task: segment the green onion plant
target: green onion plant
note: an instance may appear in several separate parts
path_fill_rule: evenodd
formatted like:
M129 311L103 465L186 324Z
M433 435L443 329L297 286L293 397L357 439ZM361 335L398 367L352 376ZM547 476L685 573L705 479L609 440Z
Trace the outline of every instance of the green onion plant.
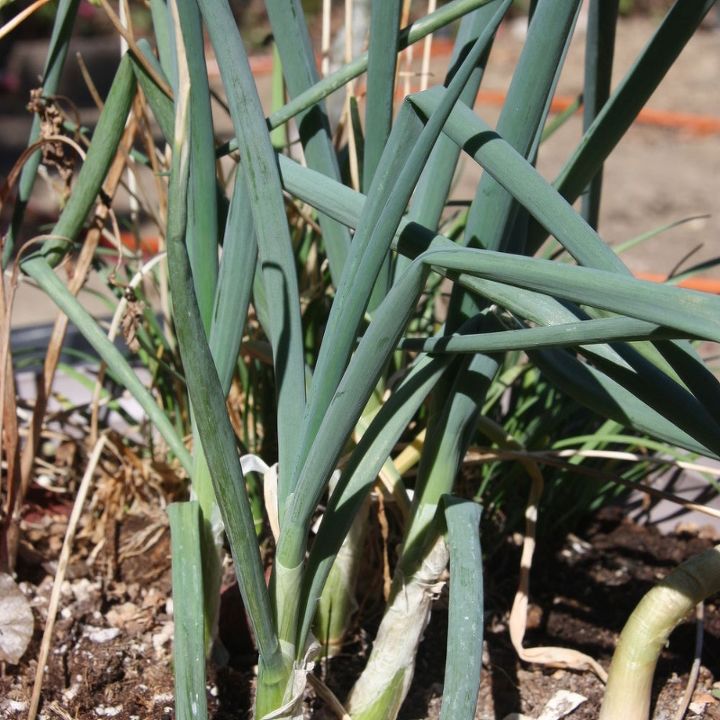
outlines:
M582 135L556 179L545 179L535 168L553 97L579 14L581 0L537 0L502 112L493 128L473 108L495 36L512 0L453 0L402 29L399 0L372 3L368 52L321 78L300 0L267 0L266 6L288 102L276 82L274 111L266 118L229 0L150 0L154 38L133 43L120 64L71 194L48 241L19 255L20 269L40 286L82 332L117 380L139 401L167 451L190 480L191 499L172 508L177 718L207 718L205 665L216 628L222 554L228 545L258 651L255 718L302 718L307 675L331 625L335 643L348 625L369 497L380 474L403 533L387 605L366 666L343 704L353 719L395 719L412 681L415 655L449 562L450 612L442 718L473 719L480 675L483 631L483 583L479 531L481 486L458 495L456 482L469 447L488 443L477 424L497 411L506 387L532 377L545 388L530 400L569 397L591 411L606 438L633 432L691 453L720 458L720 384L703 362L692 341L720 341L720 300L710 295L637 280L597 232L603 165L715 1L677 0L660 21L651 39L615 88L609 83L619 3L590 0ZM159 180L167 185L167 214L162 228L172 323L181 361L173 381L183 377L190 405L185 425L163 407L53 269L76 248L128 121L147 106L171 158ZM394 102L397 54L413 42L460 21L446 76L428 89ZM362 150L362 183L354 190L346 176L348 145L330 124L324 99L367 72L367 99L354 107L356 144ZM51 95L64 59L78 2L60 0L43 87ZM461 153L484 170L467 212L449 218L448 197ZM507 429L548 447L561 440L550 408L537 406ZM245 434L244 448L265 452L262 482L245 475L227 401L235 386L242 398L237 416ZM221 136L213 120L213 94L205 62L204 37L217 62L233 136ZM5 260L9 261L39 160L36 154L23 170L11 234L6 237ZM398 444L424 429L414 481L404 477L393 461ZM265 513L276 537L270 577L266 577L258 536ZM550 235L567 255L561 260L546 258L543 244ZM514 478L486 473L499 488ZM135 162L158 160L137 151Z

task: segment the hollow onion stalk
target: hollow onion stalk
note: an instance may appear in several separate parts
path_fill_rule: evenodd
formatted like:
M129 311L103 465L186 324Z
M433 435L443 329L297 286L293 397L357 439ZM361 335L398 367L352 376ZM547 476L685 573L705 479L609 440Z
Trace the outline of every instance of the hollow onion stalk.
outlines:
M659 656L676 626L685 619L695 606L720 590L720 544L684 562L644 596L624 626L614 654L608 675L608 680L599 718L601 720L646 720L649 716L653 676Z

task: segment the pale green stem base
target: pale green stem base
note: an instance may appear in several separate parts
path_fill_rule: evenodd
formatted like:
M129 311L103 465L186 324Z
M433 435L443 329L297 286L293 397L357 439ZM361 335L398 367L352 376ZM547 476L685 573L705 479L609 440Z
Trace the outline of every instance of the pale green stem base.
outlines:
M201 529L200 534L202 555L204 602L204 615L206 654L209 653L216 638L222 577L222 563L224 555L224 536L220 511L215 497L207 461L196 428L194 428L194 468L192 478L192 489L199 502Z
M600 714L599 720L646 720L649 716L653 676L659 655L673 629L690 613L697 604L720 590L720 545L711 549L683 563L664 580L645 595L628 620L621 634L609 671L607 687Z
M346 709L354 720L394 720L407 693L414 673L416 653L424 631L429 621L432 602L438 591L438 587L448 562L448 551L444 538L439 538L427 554L418 570L412 577L405 579L396 573L392 596L379 629L368 664L347 700Z
M328 656L333 656L341 650L343 641L349 629L353 614L357 608L355 592L360 563L363 556L363 548L366 534L369 503L366 499L336 557L319 601L314 630L316 637L323 647L323 652Z

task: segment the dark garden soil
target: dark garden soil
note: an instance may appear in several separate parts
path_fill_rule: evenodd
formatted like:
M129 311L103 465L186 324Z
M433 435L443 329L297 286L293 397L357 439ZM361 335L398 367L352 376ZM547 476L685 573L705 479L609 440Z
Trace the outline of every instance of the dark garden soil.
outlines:
M174 718L171 657L172 623L170 595L169 532L162 512L143 515L134 513L105 529L101 550L88 558L89 541L77 541L78 550L68 569L43 687L42 716L51 719L115 717L119 720ZM621 625L643 594L678 563L712 545L710 534L694 529L670 536L624 521L620 509L603 510L578 535L569 535L555 547L544 544L537 553L532 575L530 618L526 646L559 645L583 650L607 668ZM597 717L603 687L593 674L538 668L517 662L507 631L507 615L515 588L519 549L514 541L496 544L486 567L486 624L483 678L477 717L501 719L514 712L537 719L547 701L559 690L570 690L587 698L568 718L583 720ZM67 518L65 508L27 515L19 573L22 589L32 601L36 623L35 637L19 666L6 666L0 679L0 718L26 718L57 553ZM213 719L232 720L249 717L254 659L237 593L231 588L224 593L221 634L230 654L229 665L211 670L208 697ZM418 657L416 677L401 716L403 720L438 717L441 700L448 598L440 595ZM673 634L656 673L655 718L672 718L685 689L695 645L695 623L685 622ZM703 662L688 718L720 718L719 684L720 672L720 597L705 604ZM341 698L363 664L374 628L359 628L338 658L318 664L316 671ZM330 717L317 699L308 698L315 717ZM366 596L360 601L371 608L373 601Z

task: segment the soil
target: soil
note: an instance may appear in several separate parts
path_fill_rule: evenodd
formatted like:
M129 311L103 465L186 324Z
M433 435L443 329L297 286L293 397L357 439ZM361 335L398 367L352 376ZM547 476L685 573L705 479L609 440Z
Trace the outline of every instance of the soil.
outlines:
M173 629L170 594L169 532L162 511L145 514L133 511L105 531L102 549L91 556L92 541L81 540L69 565L43 686L42 716L49 719L114 717L120 720L168 720L174 716L171 642ZM624 510L612 508L599 512L578 535L571 534L555 545L542 544L534 563L526 646L557 645L581 650L608 667L621 626L644 593L681 561L710 547L714 540L696 531L663 536L654 528L641 526L624 519ZM567 717L577 720L596 718L604 687L593 674L536 667L518 661L509 641L507 618L516 583L520 547L512 539L495 546L486 566L486 622L484 663L477 718L490 720L518 712L536 718L557 690L573 691L587 699ZM19 666L6 666L0 681L0 718L22 718L27 712L57 553L67 520L67 508L55 505L25 516L25 538L19 571L22 588L33 604L36 623L35 637ZM229 663L222 667L212 664L208 687L209 715L216 720L249 719L255 660L236 587L228 585L223 595L220 636L229 651ZM413 720L439 717L446 642L447 596L439 596L418 657L415 678L400 719ZM694 651L695 625L686 621L673 634L658 664L654 689L655 718L672 718L685 689ZM720 637L720 598L713 598L705 604L703 662L688 719L719 719ZM365 661L378 617L369 612L369 626L358 628L339 656L316 667L316 672L341 699ZM308 717L330 717L318 699L308 695ZM359 601L372 607L365 590Z
M643 595L678 563L712 546L712 540L693 533L662 535L657 530L627 521L621 508L606 508L590 521L581 533L568 535L554 547L541 547L533 563L526 647L553 645L577 649L596 659L607 669L621 628ZM559 690L578 693L588 699L566 717L581 720L594 720L598 715L604 687L594 674L534 667L517 661L505 622L515 588L516 568L519 557L517 550L508 546L493 559L486 570L486 604L489 617L486 622L484 666L476 719L481 720L501 719L514 712L537 718L546 704ZM442 685L437 683L442 671L446 611L437 607L419 655L413 688L401 716L402 720L439 717ZM695 624L686 621L675 630L658 663L653 691L654 719L673 719L685 689L695 646ZM700 678L692 700L696 713L689 711L685 718L720 718L720 703L712 694L720 672L720 597L706 603L704 621L705 631Z

